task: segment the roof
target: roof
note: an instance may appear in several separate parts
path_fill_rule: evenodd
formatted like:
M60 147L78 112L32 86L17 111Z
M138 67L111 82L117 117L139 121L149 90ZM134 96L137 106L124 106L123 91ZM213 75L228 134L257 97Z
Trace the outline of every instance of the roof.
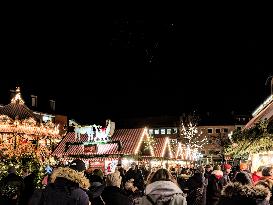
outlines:
M167 137L161 137L159 138L155 138L155 144L153 148L154 152L154 156L157 157L163 157L165 156L165 152L170 148L173 149L170 147L172 147L170 143L170 139ZM168 149L168 144L170 144L170 146ZM174 154L173 152L171 156L174 156ZM171 150L170 150L171 152L173 151ZM165 147L166 145L166 149Z
M155 140L154 153L155 157L162 157L162 153L164 148L165 142L167 138L165 136L164 138L162 137L160 138L155 138Z
M91 153L88 155L104 155L117 154L132 155L135 151L141 138L144 133L145 129L143 128L139 128L137 129L121 129L115 130L115 131L112 137L112 141L120 141L121 143L121 147L122 147L121 151L118 151L118 143L97 144L97 151L95 154ZM84 155L84 145L71 145L65 152L66 143L68 142L72 143L79 142L87 142L88 136L87 134L80 134L79 140L75 138L75 132L69 132L59 144L53 153L53 155Z
M37 121L38 121L42 120L30 110L25 104L15 103L11 103L9 104L4 106L0 108L0 114L2 115L6 115L11 118L14 119L19 118L20 120L29 118L33 118Z
M261 120L268 119L269 121L273 119L273 101L272 101L266 106L257 114L245 125L244 129L248 129L255 125L257 123Z

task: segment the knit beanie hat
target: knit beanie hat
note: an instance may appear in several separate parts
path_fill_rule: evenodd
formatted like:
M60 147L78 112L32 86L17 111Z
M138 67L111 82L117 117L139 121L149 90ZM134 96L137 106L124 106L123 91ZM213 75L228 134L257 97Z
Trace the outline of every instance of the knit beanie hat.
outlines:
M79 172L83 172L82 171L86 170L85 164L82 160L78 159L77 159L73 161L72 161L69 166L69 168L70 168Z
M122 178L121 179L120 172L113 172L115 173L108 174L106 178L106 185L109 186L113 186L120 187Z

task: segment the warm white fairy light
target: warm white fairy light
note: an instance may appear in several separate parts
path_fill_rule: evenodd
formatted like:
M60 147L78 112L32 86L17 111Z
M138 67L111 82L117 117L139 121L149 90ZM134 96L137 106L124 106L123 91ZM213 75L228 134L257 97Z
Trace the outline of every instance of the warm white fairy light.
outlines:
M146 128L144 128L144 130L141 136L137 146L134 153L136 156L139 152L139 148L140 149L142 143L143 143L145 135L147 138L148 143L151 153L151 155L154 156L154 152L153 148L151 144L150 137L148 133L148 129Z
M177 157L182 155L182 146L180 142L178 142L178 146L176 154L176 158L179 158Z
M14 97L11 99L11 103L15 103L24 104L24 102L22 98L21 97L20 89L18 86L16 89L16 93Z
M168 141L168 147L170 155L170 158L173 158L173 155L170 143L170 139L168 137L166 141Z
M185 148L185 159L188 160L198 160L200 155L199 151L203 148L206 143L207 145L207 137L202 135L203 134L201 130L200 133L197 128L197 126L195 122L190 121L186 126L184 122L181 123L181 135L185 142L186 147ZM179 150L180 149L177 153L177 156L182 154L182 148L180 144Z

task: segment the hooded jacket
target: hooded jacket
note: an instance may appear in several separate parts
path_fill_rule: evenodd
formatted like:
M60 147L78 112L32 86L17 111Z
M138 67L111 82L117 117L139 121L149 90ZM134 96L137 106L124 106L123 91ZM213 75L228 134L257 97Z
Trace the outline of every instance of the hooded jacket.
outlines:
M89 200L88 196L84 190L88 189L90 185L89 180L85 177L83 176L81 172L78 172L70 168L66 167L67 168L59 167L58 169L54 170L51 177L51 181L52 183L48 185L45 189L42 194L41 200L42 204L45 203L46 205L57 204L58 204L58 197L55 196L56 191L60 191L65 194L69 194L66 192L69 192L70 198L78 205L87 205L89 204Z
M158 205L162 205L165 203L169 205L187 205L186 199L181 189L174 183L170 181L156 181L146 186L146 190L145 188L146 195L141 198L140 199L135 201L135 205L154 205L154 204Z
M252 205L269 205L269 200L271 195L269 189L265 188L262 186L242 185L241 183L235 182L236 183L231 183L229 184L223 189L221 198L219 202L219 205L243 204Z

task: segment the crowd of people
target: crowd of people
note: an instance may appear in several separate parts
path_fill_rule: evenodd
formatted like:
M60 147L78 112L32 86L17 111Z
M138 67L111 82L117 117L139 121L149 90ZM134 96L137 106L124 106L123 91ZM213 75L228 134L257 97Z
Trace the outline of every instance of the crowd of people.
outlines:
M45 186L41 189L35 188L35 177L38 173L30 173L26 170L22 177L16 173L15 167L9 167L7 176L0 181L0 205L63 205L67 204L72 205L175 205L235 205L239 204L258 205L273 205L273 199L272 195L273 189L273 166L260 167L256 172L251 173L245 163L241 163L238 169L234 169L230 164L197 166L190 170L186 170L192 175L186 180L182 180L171 170L160 168L149 171L138 167L136 163L132 163L131 167L128 171L124 170L120 164L116 168L114 172L106 175L99 169L95 169L90 172L86 170L85 163L78 159L73 161L67 166L59 166L54 168L51 174L47 175L42 182Z

